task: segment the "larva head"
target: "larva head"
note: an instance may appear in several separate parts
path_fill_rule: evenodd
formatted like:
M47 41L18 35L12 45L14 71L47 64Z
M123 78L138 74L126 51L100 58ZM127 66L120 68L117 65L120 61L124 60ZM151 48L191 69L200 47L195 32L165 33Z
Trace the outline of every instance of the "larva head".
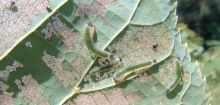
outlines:
M90 35L90 37L92 40L95 32L95 27L90 23L87 24L86 23L83 29L85 29L83 31L83 35Z
M108 57L113 60L118 62L122 62L122 58L117 56L112 53L111 54L110 52Z

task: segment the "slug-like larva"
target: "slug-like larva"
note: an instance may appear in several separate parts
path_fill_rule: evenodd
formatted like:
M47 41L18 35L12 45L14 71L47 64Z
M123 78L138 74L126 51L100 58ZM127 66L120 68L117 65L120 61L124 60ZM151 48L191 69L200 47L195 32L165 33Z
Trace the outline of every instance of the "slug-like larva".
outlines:
M183 74L183 70L180 62L178 60L176 63L177 75L177 79L176 79L174 84L172 85L167 89L167 93L169 93L173 91L182 81L183 79L182 80Z
M108 57L118 62L122 60L117 56L111 53L112 52L106 52L108 51L101 50L96 47L93 39L95 32L95 28L94 26L90 24L86 24L84 27L83 34L87 48L98 56L101 57Z
M95 45L93 38L95 33L95 28L94 26L90 24L86 24L84 27L83 34L87 48L92 52L96 54L97 56L102 57L107 57L111 59L112 59L112 63L111 61L110 63L98 68L97 70L93 71L92 70L92 74L99 72L103 70L106 70L106 68L110 68L117 64L117 63L121 62L121 58L117 57L119 56L114 55L110 52L109 52L102 50L98 49Z
M109 57L113 55L109 52L98 49L95 45L93 39L93 37L95 33L95 27L93 25L87 24L86 24L83 31L83 36L84 36L87 48L97 55L97 56L104 57Z
M156 62L154 61L148 61L138 64L136 64L125 67L121 69L120 69L114 73L113 78L115 81L116 82L122 82L122 81L131 79L136 76L140 74L141 72L139 71L145 71L152 67Z

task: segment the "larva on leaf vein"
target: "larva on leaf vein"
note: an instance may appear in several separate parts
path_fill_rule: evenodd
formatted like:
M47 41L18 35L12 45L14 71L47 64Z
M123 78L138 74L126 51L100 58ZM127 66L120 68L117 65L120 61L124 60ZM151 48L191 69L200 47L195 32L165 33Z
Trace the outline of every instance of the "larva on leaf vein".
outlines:
M156 60L152 60L154 61L148 61L138 64L131 65L126 67L124 67L120 69L114 73L113 78L116 82L122 82L122 81L131 79L136 76L140 74L141 73L143 72L141 71L145 71L151 68L156 62Z

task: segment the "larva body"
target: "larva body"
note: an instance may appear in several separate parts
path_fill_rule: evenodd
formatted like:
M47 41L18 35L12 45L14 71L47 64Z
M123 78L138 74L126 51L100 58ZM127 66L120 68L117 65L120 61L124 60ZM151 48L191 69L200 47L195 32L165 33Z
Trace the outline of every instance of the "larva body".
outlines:
M176 63L177 77L177 79L176 79L174 84L170 86L167 90L167 93L169 93L173 91L182 81L183 79L182 80L183 74L183 70L180 62L178 60Z
M95 27L93 25L87 24L84 26L83 33L83 34L87 48L92 52L96 54L96 56L101 57L107 57L113 60L112 61L112 62L104 66L100 67L101 68L95 71L98 72L99 72L100 69L100 71L104 68L106 68L111 67L115 65L122 60L118 57L119 56L114 55L110 52L104 51L106 50L101 50L96 47L94 42L93 39L95 32Z
M98 56L101 57L110 57L112 54L109 52L102 50L98 49L95 45L93 39L95 32L95 27L91 25L87 24L84 26L83 34L87 48Z
M138 75L139 75L139 71L145 70L144 71L148 69L154 65L153 61L146 61L146 62L138 64L131 65L123 68L121 69L120 69L114 73L113 78L116 82L121 82L125 80L129 80L129 79L134 77Z

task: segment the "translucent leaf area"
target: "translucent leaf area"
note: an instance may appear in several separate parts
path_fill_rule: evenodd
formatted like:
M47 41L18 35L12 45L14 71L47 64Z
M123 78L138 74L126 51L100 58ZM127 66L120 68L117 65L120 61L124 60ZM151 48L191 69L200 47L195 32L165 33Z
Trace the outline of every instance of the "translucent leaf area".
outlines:
M13 25L9 28L17 29L11 33L8 31L0 32L0 35L7 36L10 40L1 39L2 43L2 59L0 62L0 105L60 105L65 103L67 105L147 105L175 105L179 104L194 105L200 105L207 100L204 94L205 82L205 78L203 77L197 64L191 63L191 58L187 49L181 42L180 33L175 27L177 22L176 9L177 4L167 0L95 0L72 0L59 2L55 0L48 1L34 1L46 6L42 6L43 10L35 13L35 9L25 9L31 17L27 16L28 23L18 23L18 25ZM121 63L107 69L100 68L110 62L108 58L95 56L87 47L82 32L83 28L88 22L95 26L96 31L94 39L96 45L99 49L109 51L123 59ZM148 61L155 61L153 66L143 71L140 75L132 77L133 79L119 83L114 81L113 76L116 71L122 68L135 64L139 64ZM21 17L18 16L20 6L19 2L27 2L24 7L31 1L24 1L20 0L17 5L18 11L12 11L9 7L6 14L16 15L19 19L24 15L24 12ZM183 75L179 77L177 68L183 69ZM2 23L7 25L14 21L9 20ZM173 84L177 84L173 91L169 92ZM48 10L47 5L50 5L52 11ZM174 82L181 77L181 82ZM6 1L0 2L6 6ZM102 72L94 73L98 69ZM0 9L5 7L1 5Z

